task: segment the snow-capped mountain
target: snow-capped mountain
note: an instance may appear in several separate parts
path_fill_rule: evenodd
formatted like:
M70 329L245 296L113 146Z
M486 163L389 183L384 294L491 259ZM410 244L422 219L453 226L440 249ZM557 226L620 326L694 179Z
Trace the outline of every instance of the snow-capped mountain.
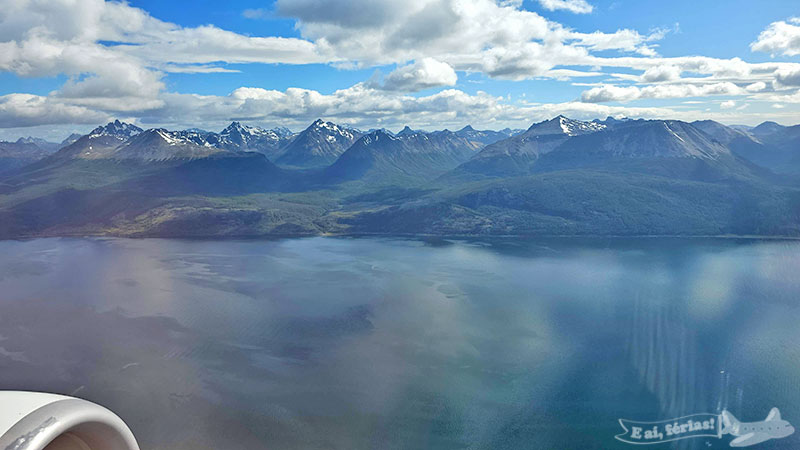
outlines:
M203 157L223 151L207 142L200 133L183 131L169 131L165 129L160 128L156 129L149 129L136 135L118 147L109 157L115 159L136 159L152 161L160 161L174 159L189 159Z
M786 127L773 123L765 123L748 131L734 129L712 121L698 121L693 124L677 121L607 119L603 121L585 122L559 116L533 125L523 132L507 138L515 130L483 131L467 126L455 132L446 130L432 132L415 130L407 126L396 135L381 129L366 135L355 129L319 120L297 135L280 128L269 130L234 122L218 133L195 129L172 131L160 128L146 130L118 120L99 127L54 154L53 158L166 160L200 158L219 153L259 152L283 166L298 168L313 168L330 166L363 136L373 136L389 143L390 138L398 141L386 146L365 141L358 144L375 154L375 173L396 171L405 164L404 173L433 173L449 166L454 161L463 162L455 172L492 177L528 174L543 156L558 150L560 155L547 158L546 164L556 167L572 165L582 161L590 164L624 158L691 158L708 161L732 157L732 153L774 170L790 166L800 159L794 157L799 127ZM35 146L36 139L21 138L16 144ZM380 152L384 148L401 151L391 158ZM428 171L419 164L427 159L431 167ZM469 161L461 161L464 155L470 156Z
M275 161L280 165L304 168L321 167L330 165L352 145L364 133L354 129L318 119L306 129L297 135L294 139L285 149L283 154Z
M603 125L607 128L611 128L631 121L631 119L627 117L623 117L618 119L611 116L607 116L605 120L595 119L590 122L593 123Z
M708 181L737 178L744 179L754 176L757 170L733 155L730 149L711 136L689 123L675 120L637 120L599 132L572 137L552 151L541 156L531 169L536 172L549 172L567 169L571 170L588 168L641 173L685 179Z
M237 122L232 122L229 126L222 130L219 134L209 133L206 138L208 142L217 147L231 151L249 151L262 153L272 160L281 154L285 146L294 138L294 134L289 130L285 128L277 128L268 130L258 127L247 126Z
M702 123L697 126L684 122L672 120L644 120L616 121L612 127L596 122L582 122L559 116L550 120L534 124L524 133L488 146L470 160L458 167L451 175L457 176L480 177L484 176L499 177L528 174L535 172L592 167L617 168L624 166L629 170L661 173L699 179L728 176L733 173L745 177L753 172L735 158L729 147L711 134L739 133L735 130L720 130L712 124ZM703 126L708 129L709 133L702 131Z
M107 136L122 139L126 139L141 133L143 130L137 126L116 120L104 126L98 127L91 131L88 136L91 138L97 138Z
M730 151L723 145L691 124L674 120L651 120L632 123L624 126L619 126L604 132L580 136L570 140L552 153L579 152L576 157L588 160L600 158L679 158L714 159L731 155Z
M562 115L560 115L552 119L534 124L524 133L528 136L538 136L557 135L574 136L592 133L606 129L606 124L594 122L587 122L570 119Z
M487 146L469 161L461 165L457 170L462 173L493 176L501 176L528 173L532 164L543 154L550 152L571 137L598 132L607 128L604 124L574 120L561 115L546 121L535 123L525 131L502 140L497 141Z
M270 158L275 157L292 139L293 135L288 129L282 128L271 130L247 126L234 122L220 133L216 133L194 128L178 131L170 131L162 128L150 129L145 131L134 125L117 121L98 127L88 134L80 137L59 152L57 157L88 159L127 159L134 158L152 160L161 160L177 158L194 158L209 155L220 151L235 152L257 152L265 154Z
M132 137L140 134L143 130L137 126L116 120L104 126L97 127L88 134L81 137L71 144L63 148L53 155L58 158L101 159L110 157L116 148Z

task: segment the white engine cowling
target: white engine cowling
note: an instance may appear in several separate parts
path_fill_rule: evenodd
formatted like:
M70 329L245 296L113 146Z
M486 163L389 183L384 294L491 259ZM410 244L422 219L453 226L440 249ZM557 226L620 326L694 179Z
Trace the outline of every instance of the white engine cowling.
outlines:
M139 450L138 444L129 428L117 415L105 408L84 400L53 394L13 391L0 391L0 449L5 450Z

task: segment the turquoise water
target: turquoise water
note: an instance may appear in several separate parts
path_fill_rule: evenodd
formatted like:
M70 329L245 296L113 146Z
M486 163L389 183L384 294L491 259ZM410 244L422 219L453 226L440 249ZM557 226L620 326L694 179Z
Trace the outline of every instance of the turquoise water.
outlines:
M397 449L637 448L615 440L619 418L653 421L728 409L743 421L763 420L772 406L780 407L784 419L800 425L800 243L776 241L629 239L458 241L436 240L311 238L269 241L216 241L92 239L48 239L0 242L0 389L44 390L79 396L109 406L129 423L145 449L324 449ZM651 448L729 448L730 436L684 440ZM798 434L757 446L772 449L800 449Z

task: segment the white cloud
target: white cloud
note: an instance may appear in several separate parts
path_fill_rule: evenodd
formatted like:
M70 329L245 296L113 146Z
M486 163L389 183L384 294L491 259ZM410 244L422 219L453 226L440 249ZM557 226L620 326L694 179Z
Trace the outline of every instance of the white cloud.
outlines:
M661 65L648 68L641 77L642 81L649 82L653 82L674 81L680 78L681 70L678 66L672 65Z
M183 27L153 18L147 12L124 3L110 3L99 0L18 0L0 13L0 70L9 70L24 76L49 76L61 73L76 77L90 74L115 80L115 74L131 74L130 86L139 79L144 93L163 90L160 72L221 72L229 70L219 65L228 63L331 64L344 68L420 61L429 58L448 64L456 71L481 72L496 78L516 80L555 76L564 78L557 70L572 70L576 67L623 67L646 72L644 80L673 79L676 73L687 72L713 76L721 81L726 77L746 78L749 84L761 80L753 78L754 66L739 59L724 60L700 57L678 58L656 58L653 42L665 37L668 30L659 28L644 36L635 30L623 29L612 32L578 32L522 8L520 1L476 0L361 0L346 2L334 0L279 0L275 6L278 12L296 19L303 38L252 37L224 30L214 26ZM641 55L624 57L598 57L591 52L610 50ZM246 12L249 17L272 13L264 9ZM102 46L98 41L114 41L122 45ZM99 66L110 66L106 74L97 73Z
M411 64L397 68L385 77L382 87L384 89L393 91L414 92L435 87L450 86L454 86L458 80L458 76L454 70L449 64L438 61L432 58L424 58Z
M641 98L641 89L635 86L628 86L624 87L613 85L605 85L596 87L583 92L581 98L583 102L592 103L615 102L625 102Z
M617 102L626 102L641 99L661 99L695 97L702 97L714 95L740 95L744 93L743 89L730 82L722 82L702 85L682 84L653 85L644 87L605 85L593 88L583 92L581 96L582 101L590 103Z
M199 64L216 62L233 63L273 63L296 64L327 63L340 59L330 54L325 54L325 49L309 41L293 38L271 37L250 37L217 28L213 26L202 26L194 28L183 28L172 30L144 43L133 43L115 46L115 51L137 57L157 67L166 63Z
M261 120L299 122L322 115L371 126L400 118L409 123L456 123L466 116L476 123L518 123L540 114L534 108L484 94L469 95L454 88L420 98L404 94L425 89L456 86L459 72L481 73L494 78L513 80L540 78L608 77L582 94L581 101L553 104L584 115L609 113L662 114L673 110L597 104L604 102L725 95L747 95L755 99L777 103L800 101L797 91L800 64L781 62L751 64L739 58L723 59L698 56L664 58L656 55L657 43L669 30L661 29L644 34L628 29L606 32L579 32L523 8L520 0L277 0L275 12L295 19L302 37L247 36L212 26L184 27L151 17L147 12L123 2L95 0L8 0L0 10L0 69L25 77L68 76L64 85L48 96L4 97L2 126L39 123L31 115L38 110L46 123L82 123L120 113L150 123L184 123L196 126L245 116ZM257 87L239 89L228 96L181 95L167 92L165 72L203 73L232 71L226 63L331 64L341 69L400 64L379 83L367 82L326 95L307 89L268 90ZM753 45L754 49L785 54L795 51L794 31L800 20L773 23ZM546 3L587 10L588 3L574 0L542 0ZM273 14L272 8L242 12L247 17L258 18ZM621 86L607 83L614 76Z
M610 115L633 117L678 117L683 113L666 108L613 106L576 102L543 104L539 103L518 103L482 92L471 94L455 89L448 89L427 96L410 96L375 88L366 83L359 84L327 94L308 89L290 88L282 91L251 87L238 88L227 96L204 96L181 94L168 94L164 96L165 106L140 116L141 123L177 128L192 126L199 126L209 129L219 128L232 119L269 126L279 125L297 129L303 128L316 118L322 118L363 128L381 127L398 128L406 124L416 128L439 129L447 127L453 129L472 123L488 128L527 127L531 123L563 113L576 118L588 119Z
M736 102L732 100L727 100L729 101L724 101L720 104L720 108L723 109L731 109L737 106Z
M789 56L800 55L800 18L792 18L787 21L779 21L771 23L765 30L761 32L756 41L751 44L751 50L769 53L773 55L778 54Z
M752 97L761 100L771 102L781 103L800 104L800 89L793 89L782 93L768 92L753 95Z
M550 11L559 10L566 10L578 14L592 13L594 7L585 0L538 0L542 7Z
M650 35L643 35L634 30L626 29L621 29L611 33L606 33L597 31L592 33L580 33L572 32L569 36L578 40L576 45L585 46L591 50L619 50L627 52L635 52L647 56L656 56L656 51L646 43L658 40L664 37L665 33L660 30L656 31Z
M67 123L82 124L103 122L109 118L107 114L79 106L64 103L45 97L27 94L9 94L0 96L0 128L13 127L23 127Z
M161 95L162 104L156 108L112 114L86 106L70 104L68 99L14 94L0 98L0 128L66 123L103 123L114 116L135 121L142 127L164 127L175 129L194 127L219 130L233 119L263 126L286 126L296 130L304 128L313 120L320 117L362 128L382 127L397 128L407 124L415 128L434 129L455 129L471 123L482 128L528 127L530 123L563 114L579 119L591 119L600 117L665 118L691 120L710 118L735 123L751 123L764 120L761 114L743 114L734 109L711 112L663 107L612 105L576 101L560 103L533 103L517 101L480 92L469 94L457 89L450 89L424 96L412 96L373 87L366 83L358 84L326 94L311 89L290 88L282 91L251 87L238 88L226 96L166 93ZM791 111L786 109L786 121L792 121ZM55 125L49 129L66 130Z
M457 71L483 72L495 78L520 79L547 76L548 71L558 65L585 65L590 51L609 50L654 54L649 42L664 36L658 32L644 36L633 30L622 29L611 33L596 32L590 33L577 32L522 8L519 1L473 0L363 0L344 3L334 0L278 0L278 10L297 19L302 36L343 59L361 66L396 63L430 57L449 64Z
M779 87L788 86L800 86L800 67L786 67L778 69L775 73L775 81Z

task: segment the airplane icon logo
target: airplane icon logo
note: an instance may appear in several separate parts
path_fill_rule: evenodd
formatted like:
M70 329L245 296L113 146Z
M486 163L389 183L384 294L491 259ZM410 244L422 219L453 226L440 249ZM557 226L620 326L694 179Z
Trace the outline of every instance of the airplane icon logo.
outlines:
M782 419L780 411L776 408L771 408L765 420L756 422L740 422L730 411L724 410L719 414L699 413L668 420L653 422L634 421L626 419L618 419L624 432L615 436L617 440L630 444L641 445L656 444L679 440L695 438L711 438L722 439L726 434L735 437L730 443L730 447L747 447L755 445L774 439L780 439L792 435L795 431L794 427L787 421Z
M771 439L778 439L787 437L794 433L795 429L789 422L782 420L780 412L777 408L772 408L764 421L756 422L741 422L734 417L731 413L726 410L722 412L721 416L724 427L721 434L730 434L736 437L730 444L731 447L746 447L758 444Z

